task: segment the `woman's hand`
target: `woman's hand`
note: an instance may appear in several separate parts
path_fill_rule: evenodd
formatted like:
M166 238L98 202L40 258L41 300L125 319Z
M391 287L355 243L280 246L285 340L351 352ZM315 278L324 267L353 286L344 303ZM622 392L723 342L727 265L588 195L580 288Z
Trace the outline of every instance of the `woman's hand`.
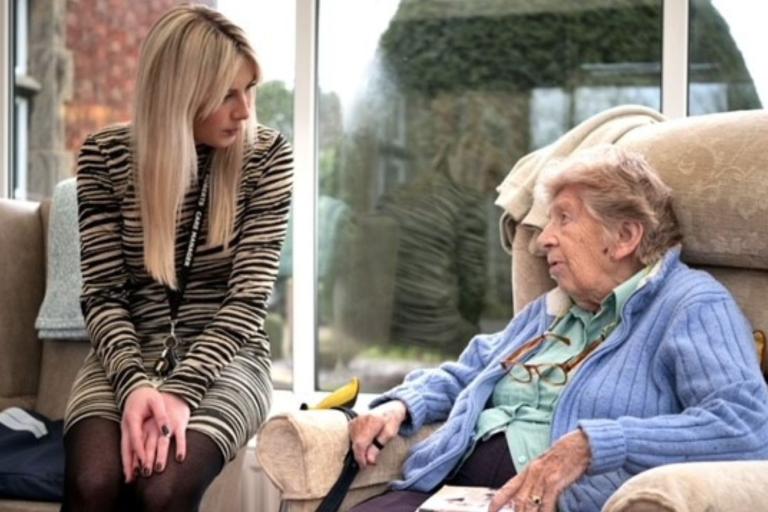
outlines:
M489 507L489 512L496 512L507 504L513 504L515 512L555 512L559 495L570 485L581 477L587 470L591 457L591 452L586 435L580 430L576 430L563 437L541 456L535 460L520 474L512 478L496 493Z
M404 403L398 400L392 400L376 407L367 413L359 416L349 423L349 432L355 458L360 467L364 468L369 464L374 465L380 451L386 443L396 435L401 425L407 416L407 409Z
M151 467L148 462L145 447L146 435L143 427L146 420L154 421L156 428L166 436L170 435L169 419L166 413L166 407L160 393L152 387L144 386L134 390L129 394L124 406L121 422L121 459L126 482L132 481L137 467L141 473L147 475L151 473Z
M171 436L175 434L177 451L175 460L182 462L185 456L186 446L185 433L190 415L190 409L186 403L175 395L168 393L160 393L170 425L166 435L158 427L154 417L146 418L141 429L144 436L144 455L145 459L143 465L139 464L138 455L134 454L131 474L134 478L127 478L125 483L131 483L139 473L144 477L148 477L155 473L160 473L166 468Z
M157 427L157 425L153 418L149 418L143 423L144 441L144 448L146 459L144 466L151 470L142 472L142 476L149 477L154 472L160 473L165 469L167 461L167 457L170 441L170 435L164 435ZM138 467L138 462L136 462L134 467ZM139 474L135 470L134 474ZM125 483L131 483L130 480Z
M182 463L186 457L186 431L189 421L191 412L188 404L176 394L163 392L161 395L170 424L170 435L174 435L176 450L175 457L177 462ZM168 446L165 446L163 465L165 468L165 461L167 458Z

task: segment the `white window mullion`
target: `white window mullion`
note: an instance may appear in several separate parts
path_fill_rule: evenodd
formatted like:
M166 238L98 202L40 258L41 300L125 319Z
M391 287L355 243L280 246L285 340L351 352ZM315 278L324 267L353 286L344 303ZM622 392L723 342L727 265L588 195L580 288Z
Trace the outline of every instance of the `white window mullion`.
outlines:
M296 0L296 65L294 99L294 143L295 175L293 209L293 278L292 303L293 369L294 391L299 400L308 400L315 390L316 376L315 362L316 336L316 220L317 179L316 174L316 109L317 0Z
M668 118L679 118L687 116L688 106L688 58L689 36L689 0L663 0L663 28L662 35L663 39L662 66L662 111Z
M11 89L11 65L10 52L12 47L11 38L11 2L0 2L0 198L5 198L9 196L9 183L11 162L10 149L11 145L10 128L10 100L12 96Z

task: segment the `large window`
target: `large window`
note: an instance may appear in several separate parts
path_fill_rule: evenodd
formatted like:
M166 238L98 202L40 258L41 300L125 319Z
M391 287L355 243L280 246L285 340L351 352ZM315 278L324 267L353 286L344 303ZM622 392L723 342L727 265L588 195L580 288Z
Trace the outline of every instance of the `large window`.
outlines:
M678 116L761 107L768 94L768 67L760 51L765 45L764 0L595 0L572 2L553 0L285 0L199 0L221 10L246 30L260 58L264 74L256 99L259 121L284 132L297 149L297 195L290 225L299 227L286 244L266 326L273 344L273 378L278 388L306 392L331 389L354 375L362 378L365 391L378 392L400 381L407 371L455 357L474 333L499 330L511 317L510 261L499 242L495 187L520 156L550 143L590 115L622 103L642 104ZM10 145L0 148L0 155L11 153L13 165L0 168L6 196L36 200L48 197L58 181L72 175L74 158L86 134L110 123L129 120L139 43L160 13L181 0L158 0L139 7L132 0L112 0L107 10L99 0L56 1L12 0L2 3L11 40L0 43L3 87L0 132L10 125Z
M357 0L319 0L318 69L320 92L318 96L318 295L317 370L320 389L332 389L352 375L360 376L366 391L381 391L399 382L407 370L455 358L475 333L499 331L511 318L510 264L501 247L498 232L499 209L493 206L496 186L519 157L552 141L579 122L608 107L630 102L660 108L662 12L661 1L547 2L441 2L429 0Z

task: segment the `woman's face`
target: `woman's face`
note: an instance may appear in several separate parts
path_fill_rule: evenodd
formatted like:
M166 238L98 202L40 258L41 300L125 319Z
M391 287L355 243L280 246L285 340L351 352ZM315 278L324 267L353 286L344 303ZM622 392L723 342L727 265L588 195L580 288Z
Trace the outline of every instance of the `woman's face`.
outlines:
M244 121L249 118L252 105L252 89L256 83L252 68L248 63L242 62L236 78L230 87L223 102L211 115L204 119L195 121L193 125L195 144L204 144L216 148L225 148L234 143L245 126Z
M586 208L575 187L565 187L554 199L549 210L549 221L538 238L538 243L546 253L550 276L557 282L558 286L572 298L576 304L587 310L596 311L603 300L621 280L616 281L617 265L610 257L611 251L605 228Z

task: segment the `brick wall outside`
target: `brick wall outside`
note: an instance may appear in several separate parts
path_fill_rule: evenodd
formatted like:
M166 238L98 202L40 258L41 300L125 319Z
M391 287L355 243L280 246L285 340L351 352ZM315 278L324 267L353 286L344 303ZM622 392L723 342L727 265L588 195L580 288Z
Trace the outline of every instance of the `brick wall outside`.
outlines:
M130 120L140 44L154 21L175 4L184 3L180 0L67 0L66 19L66 47L71 52L73 63L73 82L72 99L64 104L65 114L66 148L75 154L88 134L109 124ZM216 0L198 2L215 6Z

